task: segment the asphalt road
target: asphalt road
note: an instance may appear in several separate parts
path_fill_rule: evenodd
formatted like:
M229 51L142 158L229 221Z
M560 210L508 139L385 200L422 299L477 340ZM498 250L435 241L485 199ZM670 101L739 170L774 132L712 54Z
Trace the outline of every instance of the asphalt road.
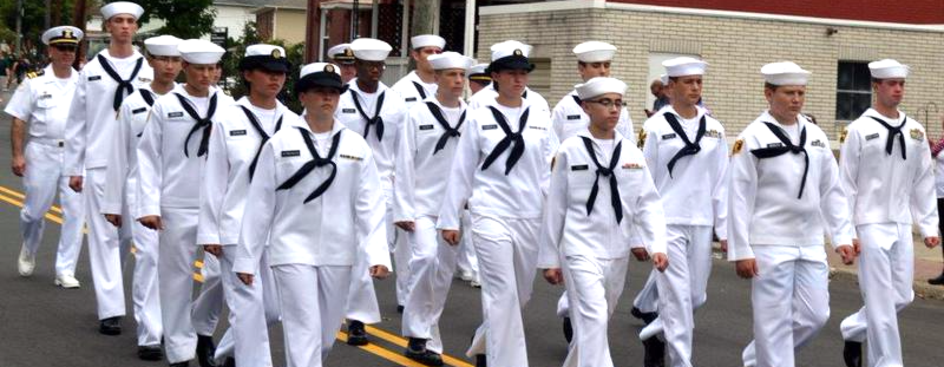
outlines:
M46 236L37 256L37 269L31 278L22 278L16 272L16 260L20 246L18 215L22 183L10 171L9 115L0 116L0 233L4 234L0 242L0 367L69 366L116 366L129 367L166 365L162 362L145 362L137 359L133 317L130 311L124 321L125 333L116 337L97 334L97 319L86 248L82 254L77 272L82 289L64 290L53 286L55 247L59 231L53 215L47 224ZM741 367L740 352L752 337L752 325L749 282L737 278L731 265L717 259L709 288L709 302L696 315L694 363L699 366ZM385 320L369 329L375 343L365 348L354 348L339 342L327 361L327 366L418 366L400 356L406 340L399 337L400 318L395 309L394 280L376 282ZM524 314L531 367L561 366L566 353L566 346L554 308L562 288L547 285L536 273L534 295ZM944 353L939 344L944 334L944 302L919 299L899 314L906 366L935 367L944 365ZM797 365L811 367L842 366L839 326L841 319L861 306L861 298L853 277L841 277L830 284L832 318L816 339L798 353ZM463 355L468 342L481 317L479 291L456 279L441 322L448 365L469 366L470 360ZM632 298L644 281L648 265L633 262L626 289L610 326L610 345L616 367L642 366L642 345L635 336L643 324L629 314ZM281 329L275 326L270 332L275 366L285 365ZM126 294L130 296L131 260L126 269ZM9 100L9 93L2 93L3 100ZM226 325L222 320L217 336Z

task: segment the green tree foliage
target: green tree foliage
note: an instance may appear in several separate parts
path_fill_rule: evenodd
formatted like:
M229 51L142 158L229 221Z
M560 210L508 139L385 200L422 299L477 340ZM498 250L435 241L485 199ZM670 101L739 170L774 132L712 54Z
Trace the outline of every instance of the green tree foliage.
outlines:
M146 23L153 18L161 19L165 22L164 26L156 31L157 34L173 35L182 39L199 38L207 34L212 30L216 14L212 6L214 0L132 0L147 10L140 20L141 24Z
M260 43L264 43L282 46L286 51L286 56L292 65L282 92L279 98L286 106L297 113L303 108L294 95L294 85L297 80L301 68L304 64L304 44L300 43L287 46L284 40L262 40L259 36L255 23L247 23L242 32L241 37L237 40L232 39L227 42L230 47L223 62L223 76L229 80L229 92L234 98L238 99L247 94L248 89L242 78L238 66L247 46Z

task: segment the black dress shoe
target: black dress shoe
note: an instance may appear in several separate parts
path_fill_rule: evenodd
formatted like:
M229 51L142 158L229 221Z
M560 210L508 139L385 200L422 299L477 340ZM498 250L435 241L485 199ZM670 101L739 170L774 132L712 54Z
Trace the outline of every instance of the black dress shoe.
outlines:
M149 361L159 361L163 359L163 353L162 349L160 345L150 345L146 346L138 346L137 354L139 359Z
M369 342L365 329L363 322L354 320L349 322L348 331L348 337L347 344L354 346L360 346L367 345Z
M853 341L845 341L843 352L843 356L846 367L862 367L862 343Z
M944 285L944 272L942 272L942 274L935 278L931 279L928 280L928 283L932 285Z
M476 354L476 362L475 367L487 367L486 359L486 355L484 354Z
M570 317L565 317L564 316L562 328L563 326L563 333L566 340L569 344L571 342L573 335L573 330L572 326L571 319Z
M215 345L211 336L197 335L197 344L196 357L200 366L203 367L217 367L215 361Z
M223 367L236 367L235 359L232 357L227 357L223 365Z
M402 305L398 305L396 311L397 309L397 313L402 314L403 314L405 308L406 307Z
M426 344L427 340L416 338L409 338L409 342L404 354L407 357L413 360L428 366L443 366L442 358L440 354L431 351L426 348Z
M121 317L113 317L100 320L100 324L99 333L106 335L111 335L113 336L121 334Z
M653 337L643 341L645 351L644 362L645 367L665 367L665 343L657 337Z
M633 307L631 311L631 315L638 319L642 320L647 325L654 321L658 316L658 312L643 312L639 309L637 307Z

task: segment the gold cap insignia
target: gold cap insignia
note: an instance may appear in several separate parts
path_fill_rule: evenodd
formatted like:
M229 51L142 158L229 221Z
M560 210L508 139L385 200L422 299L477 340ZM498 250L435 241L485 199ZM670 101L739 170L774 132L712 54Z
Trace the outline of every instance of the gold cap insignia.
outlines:
M523 52L519 49L515 49L513 53L514 56L523 56Z
M324 67L324 71L330 73L334 73L335 71L334 66L330 64L329 64Z
M271 55L274 58L278 59L283 57L282 53L281 52L278 48L272 50Z

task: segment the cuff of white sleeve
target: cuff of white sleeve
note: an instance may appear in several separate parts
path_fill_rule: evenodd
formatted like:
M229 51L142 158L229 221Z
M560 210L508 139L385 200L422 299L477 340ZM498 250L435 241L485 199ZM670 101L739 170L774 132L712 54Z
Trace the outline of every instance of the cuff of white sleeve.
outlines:
M105 214L122 215L122 203L118 202L108 201L106 200L102 205L100 210L101 214Z
M140 219L149 216L161 216L161 211L159 206L142 206L139 211L139 215L137 219Z
M237 273L255 274L256 270L258 266L251 258L241 257L237 257L234 263L233 267L233 271Z
M198 234L197 239L197 244L201 246L204 245L223 245L219 235L207 234Z

